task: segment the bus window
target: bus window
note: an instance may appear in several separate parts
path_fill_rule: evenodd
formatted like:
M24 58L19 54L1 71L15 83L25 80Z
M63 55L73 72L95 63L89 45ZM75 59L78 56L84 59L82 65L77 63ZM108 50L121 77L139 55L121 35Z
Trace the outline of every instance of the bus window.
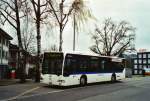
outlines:
M99 59L95 57L93 59L93 56L90 60L90 65L88 69L89 72L100 72L100 70Z
M53 74L60 75L62 71L63 56L63 54L61 53L45 53L44 56L42 67L42 73L45 74Z
M61 66L62 62L62 61L58 59L52 59L54 60L50 60L49 63L49 73L53 74L58 73L60 74L61 72L62 64Z
M109 72L112 72L112 64L110 60L111 59L107 59L107 61L105 63L105 70L104 68L105 72L111 73Z
M105 60L102 60L101 63L101 72L105 72L104 73L108 72L112 72L112 68L111 63L109 59Z
M79 67L78 72L86 72L88 67L88 61L86 60L83 60L79 61Z
M75 72L75 70L77 66L77 60L72 58L66 58L65 60L64 71L64 75L69 75Z
M118 62L114 62L112 63L113 71L120 72L124 69L124 67L123 63Z
M101 61L101 69L104 70L105 68L105 61L103 61L105 60Z
M44 60L43 62L42 69L42 73L44 74L48 74L48 64L49 64L48 60Z
M88 56L84 56L80 57L80 56L76 59L78 59L78 63L77 72L80 73L84 73L88 71L89 65L89 57Z

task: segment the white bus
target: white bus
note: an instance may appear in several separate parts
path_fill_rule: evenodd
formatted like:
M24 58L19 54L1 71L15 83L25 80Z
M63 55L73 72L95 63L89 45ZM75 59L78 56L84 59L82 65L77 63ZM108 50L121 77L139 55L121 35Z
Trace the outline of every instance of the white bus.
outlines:
M79 85L83 86L89 83L92 83L106 81L110 81L115 82L113 81L119 80L125 78L125 71L124 66L125 63L123 58L113 57L104 56L92 55L75 53L71 53L55 52L47 52L45 53L44 54L44 59L43 57L42 67L41 82L49 85L68 86L75 85Z

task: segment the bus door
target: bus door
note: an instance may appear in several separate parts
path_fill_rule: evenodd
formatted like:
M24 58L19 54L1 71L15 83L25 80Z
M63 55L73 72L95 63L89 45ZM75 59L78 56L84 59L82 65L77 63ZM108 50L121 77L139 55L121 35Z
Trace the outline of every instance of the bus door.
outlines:
M65 79L69 80L67 81L73 84L76 84L78 80L77 75L78 77L77 67L78 69L78 63L77 56L76 55L68 54L67 54L65 58L64 68L63 72L63 76L67 78Z

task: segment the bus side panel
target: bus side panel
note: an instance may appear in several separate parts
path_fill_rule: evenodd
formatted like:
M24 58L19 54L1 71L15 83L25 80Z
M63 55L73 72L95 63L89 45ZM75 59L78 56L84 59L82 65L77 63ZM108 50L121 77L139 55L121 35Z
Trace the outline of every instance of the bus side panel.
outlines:
M65 83L61 86L67 86L76 85L80 84L80 75L71 75L67 77L63 77L63 80L65 80Z
M47 84L50 85L59 85L59 81L62 77L63 76L59 76L51 74L45 74L40 76L42 77L41 83Z
M87 74L87 81L88 83L101 82L110 80L110 77L108 73L106 74L107 73L103 74L105 73L100 73L96 74Z
M50 81L49 80L49 74L43 74L45 75L41 74L41 76L42 80L40 82L44 84L48 84L48 86Z
M126 79L125 78L125 69L123 69L123 71L119 73L116 73L116 80Z
M89 74L85 75L87 76L87 83L91 83L96 82L98 77L97 78L97 74Z

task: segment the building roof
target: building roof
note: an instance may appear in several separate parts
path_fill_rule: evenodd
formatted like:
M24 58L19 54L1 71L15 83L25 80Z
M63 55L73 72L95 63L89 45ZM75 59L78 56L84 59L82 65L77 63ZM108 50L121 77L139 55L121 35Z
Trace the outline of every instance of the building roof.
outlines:
M9 45L10 50L19 50L19 47L18 46L11 43L10 42L10 47Z
M12 40L13 38L2 29L0 27L0 35L8 39L8 40Z
M147 52L139 52L136 54L150 54L150 51L145 51Z
M19 48L18 45L17 45L10 43L9 49L10 51L14 51L19 52ZM32 56L30 53L25 50L23 50L24 53L29 56Z

